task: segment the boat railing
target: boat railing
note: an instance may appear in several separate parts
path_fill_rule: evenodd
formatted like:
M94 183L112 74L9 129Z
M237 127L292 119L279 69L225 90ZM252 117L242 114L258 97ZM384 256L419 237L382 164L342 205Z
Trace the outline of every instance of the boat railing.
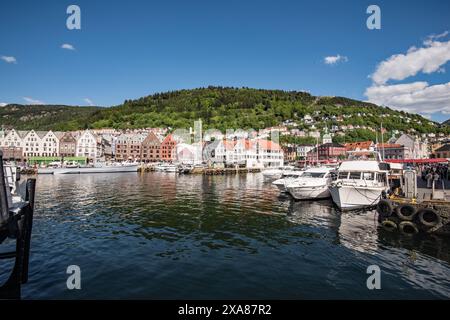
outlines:
M27 179L24 200L18 203L14 203L10 206L7 195L7 190L10 186L6 180L3 164L3 155L0 150L0 245L7 239L16 240L15 251L0 252L0 260L10 260L14 259L14 266L5 283L0 286L0 299L20 299L21 295L21 285L28 281L28 271L30 247L34 207L36 179Z

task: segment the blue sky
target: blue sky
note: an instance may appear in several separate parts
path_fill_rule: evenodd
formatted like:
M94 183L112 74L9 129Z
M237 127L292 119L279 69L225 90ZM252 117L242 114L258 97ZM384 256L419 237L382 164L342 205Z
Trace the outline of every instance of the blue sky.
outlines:
M420 112L440 122L450 117L450 78L447 70L449 57L450 1L274 1L194 1L22 1L1 0L0 8L0 103L37 103L110 106L122 103L125 99L138 98L155 92L214 85L310 91L314 95L343 96L385 104L415 112ZM66 25L66 9L71 3L81 7L81 30L67 30ZM381 8L381 30L369 30L366 26L366 8L375 3ZM337 57L341 57L336 63L326 64L325 57ZM390 61L379 71L376 67L384 61ZM75 50L61 48L63 44L70 44ZM390 58L398 53L405 56L397 59ZM369 76L377 72L377 82Z

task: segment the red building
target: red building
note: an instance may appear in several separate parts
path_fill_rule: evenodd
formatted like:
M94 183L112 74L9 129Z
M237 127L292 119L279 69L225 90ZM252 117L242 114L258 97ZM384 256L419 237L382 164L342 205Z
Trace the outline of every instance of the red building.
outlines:
M172 134L167 135L161 144L161 149L160 156L162 161L171 161L175 159L176 157L176 142L173 138Z
M346 148L342 144L334 143L328 143L320 145L307 153L307 161L336 161L345 158L346 152Z

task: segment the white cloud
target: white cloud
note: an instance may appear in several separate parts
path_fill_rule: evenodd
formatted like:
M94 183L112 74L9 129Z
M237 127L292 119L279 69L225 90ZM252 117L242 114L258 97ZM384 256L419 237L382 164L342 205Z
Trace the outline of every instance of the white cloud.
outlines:
M428 36L424 42L424 45L428 46L432 44L433 41L438 39L446 37L448 34L449 36L449 31L445 31L440 34L433 34Z
M410 83L394 84L389 84L388 80L403 80L409 77L414 76L421 72L428 74L435 73L445 73L444 65L450 60L450 41L435 41L449 35L448 30L440 34L428 36L421 48L412 47L404 54L393 55L379 64L371 77L373 81L371 86L365 90L365 94L369 101L381 105L388 106L410 112L425 114L429 114L437 112L450 113L450 82L441 84L430 85L428 82L418 81Z
M405 111L417 113L432 113L437 112L450 113L450 82L444 84L430 85L426 82L413 82L413 83L390 85L374 85L366 89L365 95L367 96L369 101L381 105L395 107Z
M0 103L0 107L3 107L7 105L7 103Z
M38 105L45 104L45 103L39 100L34 99L29 97L23 97L24 100L29 104Z
M17 62L16 58L12 56L0 56L0 60L1 59L6 62L9 63L11 63L16 64Z
M324 63L327 64L331 65L335 64L339 62L347 62L348 60L349 59L345 56L342 56L338 54L339 55L333 56L328 56L324 58Z
M84 100L89 106L93 106L94 104L91 99L87 98L84 99Z
M371 76L372 79L376 84L381 85L385 84L388 80L403 80L420 72L428 74L435 72L441 69L442 66L450 60L450 41L445 42L435 41L436 36L432 36L435 37L424 42L425 46L421 48L411 47L406 54L396 54L383 61L378 65L376 70ZM441 33L439 37L444 36Z
M65 43L66 44L62 44L61 47L62 49L71 50L75 50L75 47L73 45Z

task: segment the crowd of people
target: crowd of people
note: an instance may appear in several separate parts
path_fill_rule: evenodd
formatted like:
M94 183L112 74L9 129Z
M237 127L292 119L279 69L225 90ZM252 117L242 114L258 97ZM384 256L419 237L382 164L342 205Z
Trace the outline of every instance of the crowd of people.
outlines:
M427 188L432 188L433 182L442 181L448 180L448 172L449 174L448 166L447 164L443 164L440 163L436 164L430 164L420 165L418 169L421 176L422 180L426 181L427 185Z

